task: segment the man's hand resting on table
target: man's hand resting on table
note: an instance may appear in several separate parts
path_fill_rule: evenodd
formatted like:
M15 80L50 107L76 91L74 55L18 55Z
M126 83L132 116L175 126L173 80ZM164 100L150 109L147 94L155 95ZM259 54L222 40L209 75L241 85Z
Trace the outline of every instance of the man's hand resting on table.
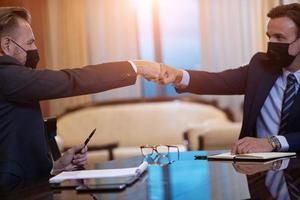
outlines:
M269 152L273 151L273 147L272 146L269 142L267 138L259 138L249 137L245 137L235 142L231 149L231 153L234 154L256 153L259 152Z

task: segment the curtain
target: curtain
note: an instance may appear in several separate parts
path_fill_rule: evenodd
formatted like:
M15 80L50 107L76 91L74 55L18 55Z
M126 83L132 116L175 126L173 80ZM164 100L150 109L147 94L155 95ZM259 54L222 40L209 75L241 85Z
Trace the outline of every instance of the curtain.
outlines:
M296 3L300 3L300 0L282 0L281 2L284 4Z
M267 39L265 35L267 22L268 20L266 14L273 7L279 5L279 0L273 0L264 1L258 0L221 0L201 0L199 1L200 31L201 60L200 69L210 71L221 71L229 68L233 68L247 64L255 53L259 51L266 51ZM213 99L217 100L221 106L229 108L233 111L237 120L240 120L242 116L241 107L243 100L243 96L208 96L208 95L203 98Z
M88 64L88 51L85 26L85 8L85 0L47 0L47 13L46 36L46 59L47 67L53 69L74 68L83 66ZM83 95L85 96L73 97L50 101L50 115L56 115L61 113L68 108L74 107L86 103L91 99L89 95Z
M86 3L86 9L87 17L86 17L88 45L90 54L89 55L89 59L92 64L111 61L136 59L139 58L138 29L137 24L136 11L132 0L88 0ZM120 99L138 97L142 97L142 83L140 79L138 79L136 85L108 91L93 95L93 100L98 101L116 99Z
M57 69L81 67L88 64L98 64L103 62L123 60L136 59L139 57L138 50L136 18L134 9L131 0L123 0L121 1L115 0L47 0L47 20L46 27L46 59L47 66L53 69ZM141 97L141 82L139 79L136 85L107 92L102 93L98 95L87 95L50 101L50 112L53 116L59 114L70 108L78 106L94 100L102 100L131 97Z

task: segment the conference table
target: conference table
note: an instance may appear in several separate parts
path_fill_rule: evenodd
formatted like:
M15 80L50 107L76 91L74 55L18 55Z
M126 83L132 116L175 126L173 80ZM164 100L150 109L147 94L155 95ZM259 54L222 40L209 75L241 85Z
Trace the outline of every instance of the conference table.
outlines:
M34 199L75 200L96 199L103 200L107 199L112 200L118 199L139 200L159 200L163 199L186 200L226 199L230 200L239 199L276 199L271 196L282 195L286 195L290 199L296 199L300 198L300 161L297 156L281 160L262 162L244 162L222 161L214 161L203 158L195 160L195 155L206 155L215 154L217 151L190 151L186 152L180 152L179 161L175 153L170 153L169 157L172 162L163 165L158 163L149 165L147 171L140 176L134 183L121 190L103 190L80 193L73 188L55 189L51 187L47 180L41 180L16 191L13 191L8 195L1 197L0 199ZM105 163L96 164L95 169L108 169L134 167L139 166L143 160L143 156L137 156L126 159L109 161Z

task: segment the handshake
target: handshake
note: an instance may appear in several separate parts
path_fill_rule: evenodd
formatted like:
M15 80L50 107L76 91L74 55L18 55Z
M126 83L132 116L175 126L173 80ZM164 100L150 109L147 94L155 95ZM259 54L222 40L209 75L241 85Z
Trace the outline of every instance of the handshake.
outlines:
M131 61L136 65L137 69L137 74L142 76L149 81L155 82L156 83L165 85L166 84L172 84L176 86L179 86L183 76L183 71L169 66L161 63L151 62L152 61L134 60L136 61Z

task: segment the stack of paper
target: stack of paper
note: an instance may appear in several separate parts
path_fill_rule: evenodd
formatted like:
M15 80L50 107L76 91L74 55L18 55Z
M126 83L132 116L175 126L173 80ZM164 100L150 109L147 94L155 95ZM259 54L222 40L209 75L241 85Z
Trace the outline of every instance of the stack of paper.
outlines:
M63 172L55 176L50 179L50 183L59 183L65 180L77 179L81 179L102 178L120 177L127 176L138 176L144 172L147 168L148 167L148 163L147 162L143 162L139 167L133 168L127 168L113 169L93 170L87 170L73 171Z

